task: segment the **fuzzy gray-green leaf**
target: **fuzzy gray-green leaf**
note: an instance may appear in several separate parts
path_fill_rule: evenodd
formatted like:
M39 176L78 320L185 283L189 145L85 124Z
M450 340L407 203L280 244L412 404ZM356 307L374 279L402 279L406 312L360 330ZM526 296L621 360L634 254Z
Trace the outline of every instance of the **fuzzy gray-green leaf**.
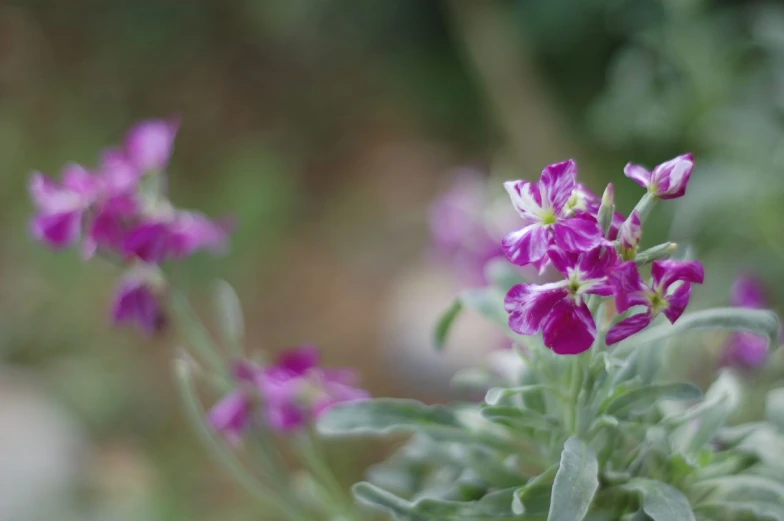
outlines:
M642 497L642 510L654 521L695 521L695 517L687 498L677 489L665 483L653 480L637 478L624 485L624 489L640 493Z
M434 340L436 349L439 350L443 349L447 337L456 319L459 315L463 307L460 300L455 300L452 304L443 314L438 320L435 331L435 338Z
M571 437L566 441L561 456L560 464L553 485L550 507L547 521L581 521L587 513L599 485L598 476L598 463L595 453L585 442L575 437Z

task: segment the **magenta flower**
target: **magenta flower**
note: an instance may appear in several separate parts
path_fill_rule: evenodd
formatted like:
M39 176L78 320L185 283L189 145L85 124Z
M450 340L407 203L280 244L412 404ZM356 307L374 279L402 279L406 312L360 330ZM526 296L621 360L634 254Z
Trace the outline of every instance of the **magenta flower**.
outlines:
M319 351L314 346L304 345L285 351L279 358L277 364L266 369L261 379L263 394L266 401L268 418L272 427L280 431L287 432L301 428L333 405L344 402L368 398L369 394L365 391L355 387L356 379L355 374L349 370L324 369L319 366Z
M628 261L615 268L610 277L614 287L615 301L618 313L623 313L634 306L643 306L647 308L644 312L632 315L611 327L607 334L606 343L611 345L637 333L649 325L660 311L673 324L682 314L689 302L692 283L702 283L704 279L704 272L702 264L696 261L659 260L652 263L652 286L643 282L634 261Z
M638 212L634 211L627 220L624 221L619 230L618 234L618 238L621 256L625 260L633 260L636 256L638 248L642 235L642 227Z
M175 138L179 128L179 121L148 120L137 124L127 134L125 140L124 153L129 163L135 167L138 172L143 173L162 171L167 167L173 148Z
M134 322L140 326L142 330L149 334L153 334L161 329L166 319L160 303L161 283L149 273L142 271L132 271L123 278L117 290L112 309L112 315L115 324Z
M522 266L533 264L541 270L548 262L548 250L553 244L567 252L584 251L599 245L603 239L601 230L595 217L578 209L573 205L570 209L569 202L577 188L576 179L577 170L573 160L546 166L538 183L523 181L509 182L503 183L519 215L524 219L525 227L509 234L502 241L503 251L512 263Z
M573 214L579 212L584 212L593 217L598 219L598 215L601 204L601 199L595 195L592 191L580 183L576 183L575 188L570 198L567 203L567 209ZM622 214L616 211L614 212L608 236L609 240L615 240L619 229L625 219Z
M557 270L567 278L558 282L541 285L531 284L520 284L510 289L505 300L505 308L510 315L509 327L521 335L532 335L542 331L545 345L558 354L579 354L590 348L596 336L596 326L592 315L585 302L585 295L611 296L613 290L607 278L608 271L617 264L617 254L614 248L602 245L581 253L568 253L556 248L550 249L548 256Z
M233 370L235 380L239 384L238 388L228 393L216 404L212 408L208 414L208 420L214 429L223 434L230 443L235 444L239 443L247 429L251 426L254 397L249 394L257 383L257 378L261 374L260 370L248 362L243 361L235 364Z
M199 250L205 249L219 254L225 250L229 232L224 227L212 221L205 216L195 212L179 211L162 219L153 219L142 222L129 232L125 238L123 246L126 255L137 257L145 262L152 263L158 263L171 259L182 259Z
M31 227L33 236L38 239L57 249L68 247L78 240L81 235L83 218L95 199L99 189L98 181L88 172L79 165L72 164L63 169L63 184L58 184L40 173L34 173L30 181L29 190L39 213L34 217Z
M747 369L753 369L761 367L766 362L768 355L768 343L765 338L750 332L740 331L732 333L722 358L722 364ZM767 301L764 291L759 281L748 275L743 275L736 280L732 288L731 303L735 306L758 309L766 307Z
M661 199L673 199L682 197L685 193L694 165L692 153L688 153L656 166L652 172L639 165L628 163L624 170L625 175L644 187L652 194Z

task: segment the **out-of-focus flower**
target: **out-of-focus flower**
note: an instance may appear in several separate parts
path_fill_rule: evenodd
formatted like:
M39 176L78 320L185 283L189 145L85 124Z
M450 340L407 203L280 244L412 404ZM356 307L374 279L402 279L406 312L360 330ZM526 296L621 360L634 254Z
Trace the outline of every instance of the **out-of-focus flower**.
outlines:
M532 264L541 270L548 264L548 249L554 245L565 251L585 251L599 245L603 240L602 232L595 217L580 209L580 205L587 205L587 196L581 198L580 191L575 197L577 168L573 160L569 160L564 162L550 165L543 170L541 178L537 183L518 181L503 183L515 208L525 224L523 228L507 235L502 242L503 250L510 262L522 266Z
M769 353L767 340L763 337L750 332L740 331L732 334L726 347L721 361L723 365L749 369L759 368L766 363ZM766 307L767 301L763 288L758 280L749 275L742 275L736 279L732 289L731 302L734 306L758 309Z
M140 326L142 330L149 334L157 332L164 325L165 317L160 301L162 290L162 283L154 271L146 267L132 269L121 281L116 293L112 309L112 314L115 324L130 323L135 323Z
M661 199L672 199L682 197L685 193L694 165L692 153L688 153L656 166L652 172L639 165L628 163L624 170L625 175L644 187L652 194Z
M144 173L164 170L167 166L173 149L175 138L179 128L179 121L147 120L137 124L126 134L124 152L128 162L136 168L138 172Z
M263 393L271 426L279 431L289 431L301 428L332 406L338 403L368 398L369 394L365 391L356 387L356 376L353 371L346 369L327 369L320 367L320 356L317 348L308 344L284 351L276 364L266 369L261 379Z
M234 377L238 385L236 389L228 393L216 404L212 408L208 414L208 420L212 427L223 435L230 442L234 444L239 443L246 430L251 426L252 421L253 401L254 397L249 394L253 392L253 387L257 382L257 378L262 371L246 361L235 363L233 370Z
M631 316L616 324L608 331L606 341L608 345L616 343L640 331L649 325L660 311L673 324L682 314L689 302L692 283L702 283L704 279L704 272L702 264L696 261L659 260L652 263L653 282L650 286L642 281L634 261L628 261L615 268L610 275L613 286L617 311L622 314L634 306L646 306L646 311Z
M513 287L506 296L505 307L510 316L509 327L521 335L532 335L542 330L545 345L558 354L578 354L590 348L596 336L596 326L592 315L585 302L585 296L590 294L609 296L613 293L607 278L608 270L617 264L617 254L614 248L599 246L587 252L571 253L554 248L549 249L549 257L556 269L567 278L558 282L541 285L531 284L520 284Z
M153 219L141 223L127 234L123 246L126 255L135 256L148 263L159 263L172 259L183 259L197 251L204 249L218 254L225 250L228 237L226 229L198 212L178 211L165 218L159 219Z
M72 164L63 169L63 184L58 184L42 174L37 172L32 175L29 185L29 190L38 211L32 222L32 233L34 237L57 249L68 247L77 241L81 235L83 218L95 199L99 189L98 181L92 175L79 165Z
M437 198L430 207L429 224L434 250L438 260L446 263L456 270L457 274L471 283L484 281L484 265L491 259L504 256L500 242L493 234L486 215L489 205L485 182L478 174L471 170L461 170L456 173L452 186Z

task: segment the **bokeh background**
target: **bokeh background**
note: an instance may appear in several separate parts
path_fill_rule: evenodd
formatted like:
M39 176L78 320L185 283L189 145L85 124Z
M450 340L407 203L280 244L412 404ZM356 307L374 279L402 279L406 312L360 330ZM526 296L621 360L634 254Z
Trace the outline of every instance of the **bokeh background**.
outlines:
M106 521L265 520L250 500L209 460L185 422L170 375L177 339L167 333L151 341L133 330L112 330L107 309L117 269L97 263L84 265L74 251L54 254L29 240L26 183L31 169L54 173L68 160L94 165L101 148L120 141L126 128L141 118L179 116L183 121L170 171L173 200L213 215L232 215L239 223L227 258L195 257L177 270L209 322L212 281L221 277L235 286L245 308L248 348L273 352L308 340L322 346L328 364L357 366L372 393L440 400L450 397L449 377L457 368L480 362L499 341L488 325L467 317L444 354L433 353L431 330L438 315L467 281L445 258L434 255L428 217L432 202L466 169L487 180L490 196L503 196L499 180L537 177L545 164L575 157L584 183L598 193L613 181L620 211L629 212L642 192L621 174L628 160L652 166L683 152L694 151L697 163L687 199L659 206L644 239L649 246L667 238L689 245L707 267L708 283L697 291L695 306L727 303L735 275L751 271L765 283L772 308L781 301L784 278L784 7L776 2L737 0L554 0L542 1L178 0L94 1L9 0L0 4L0 394L0 518L4 521L72 520ZM719 337L712 344L683 350L681 368L703 384L715 375ZM779 376L753 374L748 385ZM352 459L374 459L372 446Z

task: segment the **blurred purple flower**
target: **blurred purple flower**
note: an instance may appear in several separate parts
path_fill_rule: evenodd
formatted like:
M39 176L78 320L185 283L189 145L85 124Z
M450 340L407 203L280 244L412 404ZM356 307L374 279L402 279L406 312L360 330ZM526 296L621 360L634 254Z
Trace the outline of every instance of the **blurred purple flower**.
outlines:
M320 360L318 349L310 345L304 345L284 351L276 364L266 369L261 380L263 392L266 401L268 418L272 427L283 432L299 429L335 404L350 401L369 398L369 393L356 387L356 376L353 371L345 369L325 369L319 366Z
M167 219L153 219L142 222L130 231L125 238L123 246L126 255L135 256L148 263L160 263L170 259L182 259L199 250L205 249L215 253L220 253L225 250L229 232L222 226L203 215L195 212L179 211Z
M134 322L144 331L148 334L154 334L164 325L165 317L160 302L160 286L153 276L142 270L135 270L128 273L122 280L117 290L112 308L112 315L115 324Z
M656 166L652 172L639 165L628 163L624 170L625 175L644 187L652 194L661 199L672 199L682 197L685 193L694 165L692 153L688 153Z
M42 174L37 172L32 175L29 185L29 190L38 211L32 222L31 229L34 237L57 249L68 247L78 240L81 235L83 218L98 194L99 184L96 178L79 165L71 164L64 169L62 184L59 184Z
M237 389L228 393L216 404L212 408L208 414L208 420L214 429L223 434L230 443L238 444L245 432L251 425L253 405L252 403L253 397L249 395L248 387L252 387L256 382L257 377L261 374L260 370L248 362L242 361L234 364L233 371L235 380L238 385Z
M721 365L750 369L755 369L764 365L767 360L769 352L767 340L763 337L750 332L741 331L733 333L728 342L721 360ZM760 281L749 275L742 275L736 279L731 291L731 302L733 306L757 309L766 307L768 303Z
M143 173L162 171L166 168L173 150L174 143L179 127L179 121L173 120L168 121L162 120L147 120L137 124L126 134L124 152L128 162L136 168L138 172Z
M489 205L485 183L479 174L469 169L458 171L451 187L434 201L429 211L429 223L434 249L438 259L449 264L471 283L484 283L484 265L491 259L504 256L500 242L491 232L485 218L485 212Z

